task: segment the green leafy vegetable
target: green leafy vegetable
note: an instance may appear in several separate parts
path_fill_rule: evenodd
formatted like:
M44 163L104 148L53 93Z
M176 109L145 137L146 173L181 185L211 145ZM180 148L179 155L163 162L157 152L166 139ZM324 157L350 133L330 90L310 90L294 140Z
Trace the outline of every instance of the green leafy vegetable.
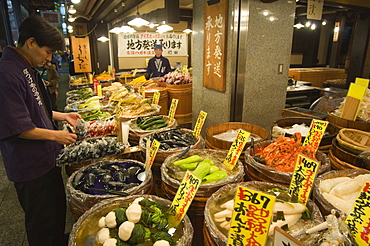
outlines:
M114 211L115 213L117 225L118 228L123 222L127 221L126 210L126 208L119 208Z
M172 246L173 243L171 235L170 236L167 232L163 231L158 231L152 234L152 241L155 242L160 240L164 240L168 241Z

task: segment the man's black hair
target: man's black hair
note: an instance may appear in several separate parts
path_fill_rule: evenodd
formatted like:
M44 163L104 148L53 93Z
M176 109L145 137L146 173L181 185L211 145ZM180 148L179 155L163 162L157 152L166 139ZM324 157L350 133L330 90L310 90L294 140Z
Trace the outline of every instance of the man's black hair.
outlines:
M45 46L50 48L54 51L59 50L64 50L65 45L63 36L57 28L49 22L41 17L42 16L34 15L25 19L21 24L19 28L19 36L18 45L22 46L25 44L26 40L32 37L35 38L37 44L41 47Z

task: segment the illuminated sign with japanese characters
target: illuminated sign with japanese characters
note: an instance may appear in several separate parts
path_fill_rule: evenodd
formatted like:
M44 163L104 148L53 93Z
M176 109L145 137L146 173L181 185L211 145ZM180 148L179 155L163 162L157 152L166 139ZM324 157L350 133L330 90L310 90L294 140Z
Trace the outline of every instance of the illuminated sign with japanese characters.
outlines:
M227 26L227 22L228 0L220 0L220 3L209 5L205 2L204 15L204 55L203 78L203 86L207 88L214 89L220 91L226 91L226 48Z
M235 197L234 208L231 221L231 226L229 232L227 245L232 246L237 246L241 245L246 246L264 246L267 239L269 227L272 219L272 212L276 197L240 186L238 186Z
M76 73L81 73L90 72L92 71L90 50L89 39L88 35L83 38L76 38L75 36L71 36L72 46L72 50L74 58L74 68Z
M187 56L188 45L187 44L187 35L184 33L165 33L161 34L159 33L152 33L147 32L143 33L139 33L127 34L122 33L118 34L118 57L142 57L153 56L155 55L154 50L154 45L162 45L163 52L162 55L165 56Z
M307 9L307 19L321 20L322 18L322 12L323 8L324 0L308 0Z

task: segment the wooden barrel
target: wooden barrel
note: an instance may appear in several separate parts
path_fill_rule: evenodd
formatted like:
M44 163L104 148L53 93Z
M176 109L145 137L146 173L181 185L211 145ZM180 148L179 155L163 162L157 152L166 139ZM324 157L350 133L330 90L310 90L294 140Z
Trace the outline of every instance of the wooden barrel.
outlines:
M188 83L190 84L185 84L177 85L167 84L166 87L168 91L169 99L169 104L171 104L172 100L173 99L177 99L179 100L175 114L175 117L179 125L187 124L192 122L192 83Z
M336 138L335 137L332 141L332 146L330 150L330 154L329 158L331 157L332 162L333 169L340 169L353 168L370 169L370 160L368 159L359 157L358 155L350 152L340 146Z
M153 98L155 92L159 92L160 94L159 102L158 105L161 106L159 113L159 114L164 115L168 115L169 104L168 93L167 88L163 87L152 87L150 88L146 88L145 91L145 97L148 98Z
M95 205L89 210L80 217L74 225L70 233L69 242L68 246L83 245L95 245L95 238L97 233L100 229L98 225L99 220L104 216L105 216L111 211L113 211L123 206L123 204L132 203L135 199L140 198L147 198L151 200L160 204L166 213L171 204L171 201L152 195L133 195L126 197L116 197L111 199L107 199ZM179 238L176 238L175 245L191 246L193 241L193 236L194 230L189 218L186 214L179 228L182 232Z
M162 164L168 156L175 154L179 154L185 150L187 148L183 147L185 148L180 148L176 150L170 151L158 150L157 154L154 160L153 167L152 165L153 181L153 193L161 197L166 197L162 188L161 169ZM203 149L204 147L204 139L200 136L198 140L195 144L190 147L190 149ZM152 134L142 135L139 141L139 145L144 155L146 151L146 147L144 143L144 138L145 138L151 135ZM192 133L193 131L188 129L182 128L180 128L181 131L189 133Z
M213 217L214 214L223 210L220 207L220 205L234 198L237 187L240 186L245 187L249 189L260 191L265 191L268 189L277 188L283 190L287 190L288 188L277 184L255 181L250 181L248 182L234 183L224 186L218 190L207 200L204 212L205 223L204 236L205 241L203 245L216 246L227 246L228 232L218 226ZM310 220L319 223L324 221L324 220L317 205L310 199L307 203L307 207L310 212Z
M335 111L330 111L328 114L327 121L328 121L334 125L336 125L339 129L344 128L349 128L361 130L369 132L370 130L370 122L368 122L360 120L352 121L354 120L349 120L336 116L333 112Z
M278 120L274 122L274 125L284 128L290 127L295 124L304 124L308 127L310 126L311 122L313 119L312 118L300 117L286 117L288 118L283 118ZM330 123L329 123L326 129L325 134L321 140L319 149L321 150L320 147L324 147L326 149L330 148L331 142L332 144L332 139L335 138L339 131L338 127ZM302 142L303 142L305 137L302 137ZM272 134L271 132L271 136L273 137Z
M256 138L255 143L263 141L267 139L269 134L265 129L259 126L252 124L240 122L229 122L225 123L221 123L208 127L206 131L206 147L212 149L221 150L226 152L230 149L232 142L223 140L213 136L219 134L224 133L230 130L235 130L242 129L246 131L251 133L251 137ZM243 153L250 145L250 141L248 141L244 148Z
M67 201L69 202L69 206L74 217L77 219L94 205L99 202L103 200L111 198L118 197L118 195L112 195L114 194L106 195L96 195L88 194L80 190L75 189L73 184L75 179L76 175L83 172L87 169L97 167L98 165L108 163L106 164L121 162L132 162L143 166L144 164L135 160L126 160L115 160L103 161L95 163L85 166L78 170L73 173L68 179L66 185L66 191ZM151 170L150 172L149 170L148 175L144 181L140 185L127 190L130 195L141 194L151 194L153 179Z
M348 177L352 178L362 174L366 174L370 173L370 171L366 170L344 169L346 170L333 170L324 174L318 176L315 181L312 189L313 197L316 203L320 209L321 213L326 216L326 215L330 214L332 209L334 209L338 211L340 211L339 209L327 201L322 194L320 187L320 185L323 181L327 179L331 179L341 177Z
M195 245L203 245L203 235L202 230L204 222L204 211L205 205L209 197L220 188L226 185L243 181L244 172L242 163L240 160L233 170L226 169L222 164L225 159L227 154L226 152L208 149L192 149L183 157L185 158L194 155L199 155L202 159L209 158L215 162L215 165L228 172L229 176L226 178L217 182L206 184L201 184L195 196L187 213L191 220L195 230L194 235L194 239L197 244ZM161 166L162 187L165 194L168 199L173 200L179 187L185 173L186 172L178 167L171 164L178 159L177 154L172 155L168 156Z
M292 173L283 172L256 161L251 154L251 149L250 147L246 150L245 157L245 168L246 176L251 180L261 181L280 184L281 185L288 186L291 181ZM331 168L329 159L326 154L318 150L316 153L316 159L321 163L317 174L321 174L329 171ZM273 140L266 140L255 145L255 151L266 147L270 144L274 142Z

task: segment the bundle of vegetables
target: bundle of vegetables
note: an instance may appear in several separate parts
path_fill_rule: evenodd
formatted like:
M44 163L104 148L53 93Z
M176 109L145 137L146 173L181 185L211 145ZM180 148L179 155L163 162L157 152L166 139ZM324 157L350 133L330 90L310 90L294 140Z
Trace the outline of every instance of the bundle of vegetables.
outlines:
M192 79L190 76L175 72L171 72L167 74L160 78L159 77L159 82L165 82L169 84L179 85L180 84L187 84L192 83Z
M301 142L302 138L300 133L294 133L292 137L281 137L277 138L275 142L262 149L257 150L254 157L257 161L263 163L280 171L285 172L293 172L298 154L304 155L312 159L316 160L316 151L309 145L305 146L301 146Z
M140 76L134 79L134 80L130 82L131 85L140 84L141 84L147 81L145 77L146 76Z
M123 88L124 86L119 82L114 82L109 86L103 87L102 90L103 94L108 97L113 93Z
M85 100L94 96L95 96L95 94L93 90L89 87L85 87L87 88L83 88L76 90L71 91L68 93L67 102L67 103L71 103L77 101Z
M114 76L113 78L112 75L105 71L94 78L97 80L102 81L107 81L114 80Z
M103 157L107 155L120 154L125 148L125 144L118 142L116 138L106 138L91 138L78 141L73 144L69 145L63 149L61 151L56 160L57 165L62 165L68 163L78 162L84 160L92 158L98 158Z
M85 122L85 129L89 134L89 135L93 137L98 136L114 135L118 132L117 123L115 119L113 118L108 118L110 119L100 120L95 120L87 122Z
M96 236L96 242L100 245L128 245L126 246L132 245L143 246L147 245L162 246L167 246L174 245L174 241L169 229L167 217L161 205L147 198L137 198L132 203L127 206L125 205L115 210L110 212L99 220L98 226L101 228Z
M103 120L104 119L112 117L112 116L113 115L108 112L102 112L101 109L97 109L84 113L82 113L80 114L82 119L85 121L91 121L99 119Z
M164 119L164 116L162 115L157 115L153 116L145 116L147 117L139 116L135 121L135 122L140 129L145 130L154 130L166 127L167 125L168 127L168 121Z
M85 102L78 105L78 109L84 109L99 108L101 107L100 102L100 97L96 96L92 96L94 97L91 97L85 101Z
M195 137L190 133L182 131L179 129L172 129L164 131L156 132L150 135L143 138L143 143L145 144L146 143L148 139L152 142L154 139L161 143L159 149L162 150L166 150L164 151L170 150L187 147L191 145L194 145L197 141Z
M208 158L202 160L202 158L198 155L193 155L186 158L174 161L173 164L183 170L193 170L193 174L202 179L202 184L212 183L213 182L217 182L224 179L228 177L228 173L224 170L220 169L220 167L216 166L212 160Z
M75 174L72 183L74 189L79 190L87 194L96 195L116 194L117 195L127 195L126 191L141 184L143 180L142 177L145 177L145 171L143 166L133 161L119 161L115 162L99 162L98 164L92 165L83 170L79 170L77 174Z
M88 79L84 76L81 77L73 79L70 81L70 85L80 85L89 84L89 83Z
M115 112L118 117L122 116L123 117L133 117L154 113L159 111L160 107L160 106L152 104L151 103L151 99L142 99L138 101L137 101L131 106L124 108L125 107L116 106Z

